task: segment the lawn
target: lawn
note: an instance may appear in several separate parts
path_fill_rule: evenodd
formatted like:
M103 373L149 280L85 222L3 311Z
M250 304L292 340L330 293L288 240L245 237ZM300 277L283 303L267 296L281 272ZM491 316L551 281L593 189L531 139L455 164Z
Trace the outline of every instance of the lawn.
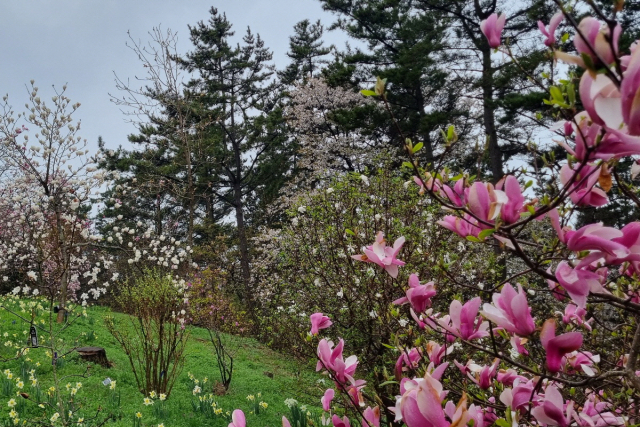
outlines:
M187 355L185 365L168 399L163 403L156 396L153 405L144 406L144 395L139 391L126 355L104 326L104 316L113 316L122 320L125 315L113 312L107 307L91 307L84 310L78 306L70 319L75 319L59 338L70 346L96 346L104 348L113 367L107 368L82 360L75 351L59 358L58 369L65 399L70 398L74 388L78 390L72 399L79 408L73 415L74 419L85 418L84 425L97 425L110 411L115 417L105 425L120 426L228 426L228 413L239 408L245 412L248 426L280 426L282 415L289 415L289 409L283 401L292 398L304 403L316 404L322 392L321 377L314 372L311 365L298 363L293 358L273 351L252 339L232 336L224 337L234 357L233 379L229 391L221 396L213 395L214 385L219 376L212 345L206 330L193 327L186 351ZM0 426L15 425L9 415L12 409L16 411L21 425L41 425L48 422L56 410L38 407L38 403L47 401L47 391L53 383L52 363L49 351L41 347L29 349L28 353L18 359L0 362ZM7 357L15 354L17 346L23 346L28 337L30 324L10 313L5 309L0 309L0 356ZM10 297L0 297L0 304L30 320L32 311L24 301ZM36 309L36 320L41 322L50 317L47 308ZM211 399L220 410L217 415L212 410L202 411L197 409L198 405L211 407ZM29 372L33 369L39 386L33 387ZM203 390L199 395L193 395L196 379ZM102 384L108 378L115 383L115 389ZM259 413L253 413L261 401L267 404L259 407ZM199 401L202 396L207 396L206 404ZM20 391L29 395L28 400L21 396ZM47 336L40 335L41 344Z

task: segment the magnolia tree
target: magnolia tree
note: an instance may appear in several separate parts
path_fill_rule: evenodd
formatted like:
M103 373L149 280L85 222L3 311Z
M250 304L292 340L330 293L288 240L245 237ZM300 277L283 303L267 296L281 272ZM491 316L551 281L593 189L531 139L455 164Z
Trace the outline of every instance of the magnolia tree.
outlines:
M567 153L566 160L543 159L546 168L560 181L550 186L539 186L540 198L531 198L516 176L507 175L495 185L462 174L454 177L447 169L423 170L413 156L421 145L408 142L406 148L419 185L434 201L450 212L438 224L465 239L480 244L497 246L522 262L512 264L505 281L487 286L468 281L459 283L460 292L444 313L432 309L440 296L436 283L412 276L405 294L395 302L409 310L414 323L408 329L421 331L410 348L397 346L398 360L385 385L390 395L373 394L366 381L371 375L357 371L358 358L343 355L348 342L319 339L317 368L335 383L321 398L326 422L341 427L357 422L366 427L403 423L410 427L481 425L589 426L638 425L640 414L636 402L640 393L640 281L640 222L632 222L619 229L592 223L573 231L574 213L582 206L606 206L613 178L626 197L640 204L633 185L621 181L615 167L622 158L640 155L640 49L637 41L630 52L618 52L618 38L622 30L616 21L594 8L597 18L586 17L578 23L559 1L560 10L549 25L539 23L545 45L554 50L556 58L584 69L576 95L572 77L551 86L549 104L556 106L558 117L554 138ZM392 245L379 233L374 242L353 258L396 275L397 270L413 269L402 260L403 236L394 236ZM574 29L575 56L555 50L555 28L566 19ZM492 47L499 48L505 16L492 15L480 26ZM311 314L311 335L331 332L332 319L320 313ZM332 401L339 394L351 409L351 419L332 414ZM244 415L236 410L231 426L244 427ZM534 231L542 225L553 231L552 239ZM386 103L382 81L373 92ZM455 131L446 136L449 145L455 142ZM617 12L624 2L615 2ZM636 175L640 169L636 164L632 172ZM578 96L585 111L579 110Z
M0 179L0 190L3 194L0 204L0 268L5 282L13 281L14 293L34 294L45 293L59 305L58 321L62 320L67 300L75 297L82 281L90 287L98 281L87 248L97 238L92 235L86 216L87 206L93 193L103 182L103 176L96 173L93 165L96 159L88 155L87 142L77 135L81 122L74 122L72 115L81 104L72 104L66 93L66 86L60 91L55 91L50 103L38 97L38 89L32 81L29 88L29 102L25 105L26 111L16 115L5 96L0 122L0 136L4 151L2 163L4 173Z

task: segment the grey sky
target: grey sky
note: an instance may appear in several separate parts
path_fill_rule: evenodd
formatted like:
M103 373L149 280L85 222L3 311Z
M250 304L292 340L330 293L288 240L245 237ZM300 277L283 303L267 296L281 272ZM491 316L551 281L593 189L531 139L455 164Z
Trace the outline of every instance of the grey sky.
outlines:
M67 95L74 101L83 104L73 117L82 120L81 136L97 147L96 140L100 134L111 149L127 143L126 136L135 130L116 106L109 101L108 93L116 93L113 71L123 79L145 74L144 70L131 50L126 47L128 29L136 40L149 41L148 31L158 25L178 32L181 53L190 50L187 25L208 19L210 6L214 6L226 13L239 41L249 25L254 34L259 33L274 54L274 60L280 69L289 62L286 53L294 24L305 18L312 20L321 19L326 28L335 18L323 11L317 0L110 0L0 0L0 95L9 94L10 102L18 112L27 100L26 84L34 78L43 98L52 96L51 84L61 89L63 84L68 83ZM326 43L342 47L345 37L335 32L326 35Z

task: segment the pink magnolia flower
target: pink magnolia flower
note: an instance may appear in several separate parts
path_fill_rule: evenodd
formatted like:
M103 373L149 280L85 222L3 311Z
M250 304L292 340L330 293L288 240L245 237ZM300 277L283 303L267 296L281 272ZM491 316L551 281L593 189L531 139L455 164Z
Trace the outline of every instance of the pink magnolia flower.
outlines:
M282 423L283 427L291 427L291 425L287 418L284 415L282 418Z
M331 403L335 395L335 393L334 389L328 388L325 392L322 398L321 399L322 406L324 411L330 411L331 407Z
M332 420L333 426L336 427L350 427L350 422L347 416L344 416L342 419L336 415L333 415Z
M627 126L629 134L634 135L640 135L640 49L636 48L630 59L626 70L623 74L623 79L620 88L622 99L622 114L624 121Z
M367 381L361 380L356 380L347 386L347 393L353 403L357 403L359 406L364 407L365 403L361 390L365 387Z
M228 427L246 427L246 419L244 414L242 410L237 409L233 411L232 416L232 421L233 422L229 423Z
M576 252L588 250L595 250L619 257L627 256L629 252L626 246L614 240L624 235L621 231L611 227L606 227L601 223L587 225L575 231L566 231L565 236L566 244L568 249Z
M566 324L574 324L578 326L582 326L591 331L592 329L590 323L593 319L593 318L587 321L586 322L584 318L587 313L585 309L574 304L569 303L565 308L563 316L563 322Z
M610 78L604 75L600 74L593 76L589 73L584 73L581 79L579 87L580 97L584 107L590 118L596 124L610 128L619 128L623 122L621 94L616 85Z
M408 351L407 350L401 351L401 353L397 360L395 367L395 372L396 378L401 379L402 377L402 372L408 370L405 366L411 369L416 369L420 360L422 359L422 355L420 352L420 350L415 347Z
M502 13L499 17L495 12L494 14L490 15L487 19L482 21L480 25L481 30L487 39L490 47L495 48L499 47L501 43L501 37L502 33L506 20L506 15Z
M538 27L542 33L546 38L544 44L549 47L553 46L555 43L555 32L558 26L564 18L562 11L558 11L551 19L549 25L547 29L542 21L538 21Z
M446 395L440 382L432 377L429 373L426 373L423 379L410 380L406 378L401 382L400 388L401 396L397 396L396 401L396 406L390 408L396 415L396 421L402 421L409 427L449 427L450 423L446 419L442 406L442 402Z
M341 338L338 345L334 348L332 342L323 339L319 342L317 352L319 361L316 368L317 372L323 369L328 369L334 373L336 380L342 383L350 382L354 382L353 377L358 364L357 357L353 355L344 360L343 355L344 342Z
M558 282L567 293L571 299L579 308L586 308L587 298L589 293L593 292L597 293L606 292L602 285L606 277L603 278L600 274L584 269L572 268L566 261L562 261L558 265L556 269L555 275Z
M426 351L430 361L437 365L441 363L443 358L447 355L451 354L455 348L452 346L443 346L433 341L428 341Z
M420 177L416 176L413 177L415 183L420 187L419 194L422 195L427 191L434 192L439 192L442 185L440 179L435 179L427 172L425 177L421 179Z
M497 369L501 359L496 358L492 365L487 365L481 366L474 364L469 364L468 369L467 376L480 388L484 390L488 389L492 386L493 380L496 377L498 369Z
M480 297L476 297L463 305L457 300L453 300L450 306L449 316L445 316L440 320L440 324L447 330L456 336L465 340L470 340L482 338L490 335L487 330L489 326L487 322L483 322L482 317L477 315L481 302Z
M466 213L463 218L451 215L447 215L441 220L436 222L440 225L464 238L471 236L477 237L482 230L477 225L477 220Z
M574 412L573 407L573 401L568 401L566 405L564 399L555 385L548 385L544 394L544 398L540 401L540 405L535 407L531 411L532 416L539 422L551 426L567 427L571 424Z
M440 192L441 197L447 199L454 205L460 207L464 206L466 203L468 189L465 189L464 185L465 179L459 179L454 185L453 189L447 185L442 185Z
M423 285L419 284L419 277L415 274L411 274L409 278L409 284L410 288L406 291L406 296L392 302L395 304L403 304L410 303L412 308L419 313L423 312L427 308L431 306L431 298L436 295L435 286L433 282L429 282Z
M374 243L370 246L363 248L364 255L352 255L352 258L361 261L374 263L384 268L391 277L396 278L398 274L398 266L404 266L404 262L396 258L405 241L404 237L397 238L392 247L387 247L383 232L379 232Z
M565 373L570 374L574 374L580 371L589 376L594 376L595 372L592 367L596 364L600 362L600 355L594 355L590 352L585 351L581 352L574 351L565 355L563 359L563 364Z
M546 356L547 368L554 373L559 372L562 368L562 359L566 354L579 349L582 346L583 338L582 334L578 332L570 332L557 336L555 334L556 323L554 319L548 319L543 325L540 337L541 342L546 352Z
M611 408L611 403L600 401L598 396L594 393L589 393L587 400L584 404L582 410L578 415L577 421L580 426L591 427L620 426L625 425L624 418L615 416L612 412L606 410Z
M363 415L364 419L362 421L362 427L380 427L380 409L377 405L375 408L368 407L363 411Z
M514 223L520 220L520 214L527 211L524 205L525 200L520 185L516 177L512 175L508 175L502 179L497 183L496 188L503 191L506 195L508 202L501 208L501 219L508 224Z
M513 335L510 340L510 345L511 343L512 348L520 354L527 356L529 353L524 346L528 341L528 339L527 338L523 338L516 335Z
M615 28L613 34L613 50L608 40L610 36L609 27L592 17L587 17L582 19L578 26L578 32L574 38L574 46L579 54L587 55L596 66L609 65L613 63L618 54L618 41L622 30L619 24Z
M328 316L324 316L321 312L312 314L310 317L311 325L311 332L310 330L311 335L317 335L319 332L319 330L325 329L331 326L332 322Z
M450 426L465 426L472 425L475 427L484 427L485 425L483 412L481 408L477 407L473 404L467 408L467 395L464 391L463 394L457 405L450 401L447 402L445 406L445 413L451 421Z
M525 412L531 403L532 395L535 397L534 391L536 384L533 380L529 380L516 378L513 383L512 388L505 388L500 397L500 401L513 410Z
M600 166L587 164L581 168L578 173L575 168L580 166L576 164L572 168L569 164L565 164L561 169L560 174L560 180L563 186L567 187L570 192L570 198L572 202L578 206L591 206L598 207L607 204L609 200L607 194L601 189L594 186L597 184L600 175L599 170ZM570 181L574 178L573 182Z
M511 368L506 370L502 369L499 370L496 377L497 381L504 385L511 388L516 380L525 381L528 379L520 375L515 370Z
M530 335L535 329L535 324L531 314L531 309L528 304L527 298L520 284L518 284L518 292L508 283L503 286L500 294L496 293L493 294L493 304L484 303L481 313L486 319L492 321L500 327L504 328L507 332L524 336Z
M509 202L509 199L503 191L494 189L493 185L489 183L476 182L469 187L468 202L469 209L473 215L479 219L486 222L494 221L500 214L503 206ZM479 228L487 228L486 225L479 224Z

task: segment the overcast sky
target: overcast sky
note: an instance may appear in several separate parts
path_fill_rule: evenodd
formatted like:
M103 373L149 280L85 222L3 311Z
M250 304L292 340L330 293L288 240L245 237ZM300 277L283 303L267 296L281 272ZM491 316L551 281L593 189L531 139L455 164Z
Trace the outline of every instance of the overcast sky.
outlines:
M326 27L335 20L333 15L322 11L319 1L314 0L127 0L0 0L0 95L9 94L10 102L18 112L28 98L25 85L34 78L43 99L49 99L53 94L51 86L61 87L68 83L67 95L72 101L83 104L73 117L82 121L80 136L89 140L91 148L97 148L96 139L101 135L109 148L128 144L126 136L136 130L127 122L118 107L109 101L108 93L116 94L113 72L123 79L145 74L134 53L124 44L128 41L127 30L136 40L149 41L148 31L157 25L177 31L182 54L190 49L187 25L208 19L211 5L226 13L239 42L248 25L254 34L259 33L269 48L274 52L274 61L280 69L287 64L288 41L296 22L304 19L321 20ZM345 40L341 34L334 32L325 35L326 44L335 44L342 48Z

